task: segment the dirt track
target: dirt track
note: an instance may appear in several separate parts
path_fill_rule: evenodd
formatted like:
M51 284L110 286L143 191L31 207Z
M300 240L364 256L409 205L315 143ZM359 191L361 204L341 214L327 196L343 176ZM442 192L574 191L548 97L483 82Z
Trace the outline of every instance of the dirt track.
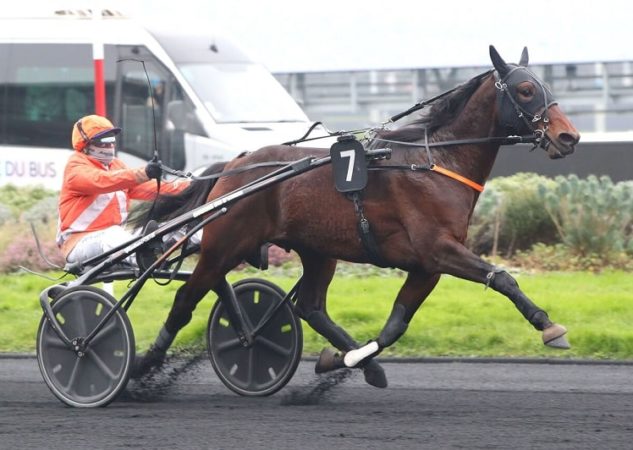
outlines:
M381 390L366 386L360 374L327 378L314 376L312 362L302 362L291 383L274 396L265 398L245 398L234 395L220 383L205 359L175 379L168 376L184 362L176 361L149 387L131 383L126 393L106 408L85 410L64 407L48 390L41 378L34 359L0 358L0 449L48 448L59 449L137 448L290 449L405 449L489 448L518 449L629 449L633 443L633 365L466 363L384 363L391 387Z

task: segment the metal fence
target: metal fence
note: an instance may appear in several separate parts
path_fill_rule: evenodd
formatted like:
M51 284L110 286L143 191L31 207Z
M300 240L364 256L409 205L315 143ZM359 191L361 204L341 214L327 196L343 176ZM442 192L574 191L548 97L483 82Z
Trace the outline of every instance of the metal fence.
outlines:
M380 123L390 116L407 108L421 99L428 98L453 87L488 69L487 67L462 67L462 68L354 71L275 74L277 78L301 105L311 119L323 121L330 129L351 129ZM531 66L532 70L549 84L563 108L582 132L603 132L633 130L633 61Z

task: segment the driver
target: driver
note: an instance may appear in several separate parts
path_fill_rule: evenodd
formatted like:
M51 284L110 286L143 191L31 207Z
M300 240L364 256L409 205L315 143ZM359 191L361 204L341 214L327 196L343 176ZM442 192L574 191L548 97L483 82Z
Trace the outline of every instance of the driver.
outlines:
M57 237L56 241L63 255L68 263L84 261L108 251L125 242L133 239L134 235L123 228L127 217L131 199L152 200L157 196L157 183L152 179L161 179L162 173L160 162L150 162L144 167L133 169L128 167L115 156L116 140L122 129L114 126L107 118L96 115L87 115L74 124L72 132L72 145L75 151L69 158L65 167L59 201L59 216ZM161 194L175 194L186 188L189 182L164 182L160 190Z

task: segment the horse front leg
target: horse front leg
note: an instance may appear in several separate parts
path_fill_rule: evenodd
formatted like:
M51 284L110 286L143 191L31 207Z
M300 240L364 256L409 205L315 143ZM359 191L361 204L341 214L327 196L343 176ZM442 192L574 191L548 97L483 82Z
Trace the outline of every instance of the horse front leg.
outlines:
M376 356L386 348L392 345L405 333L412 318L420 306L436 286L440 278L439 274L431 274L421 271L415 271L409 273L405 282L401 288L395 301L390 315L378 338L357 349L347 352L342 359L346 367L355 367L366 363Z
M565 327L550 320L547 313L532 302L521 290L515 279L505 271L487 263L475 255L462 245L454 241L445 241L440 244L440 252L436 264L438 271L471 281L482 283L509 298L527 321L536 329L542 332L543 343L548 346L561 349L569 349L570 345L564 336L567 331Z
M154 342L143 356L137 357L131 374L131 378L140 378L155 368L159 368L163 365L167 352L181 329L190 322L194 310L198 303L209 291L217 279L209 274L204 263L202 254L200 260L188 281L177 290L171 309L165 322Z

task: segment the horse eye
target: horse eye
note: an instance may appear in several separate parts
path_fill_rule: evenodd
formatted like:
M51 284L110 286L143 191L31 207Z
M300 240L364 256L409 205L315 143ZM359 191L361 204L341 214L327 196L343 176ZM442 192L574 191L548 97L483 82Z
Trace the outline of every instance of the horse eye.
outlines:
M527 83L523 83L517 87L517 93L522 97L532 97L534 94L534 88L531 84L526 82Z

